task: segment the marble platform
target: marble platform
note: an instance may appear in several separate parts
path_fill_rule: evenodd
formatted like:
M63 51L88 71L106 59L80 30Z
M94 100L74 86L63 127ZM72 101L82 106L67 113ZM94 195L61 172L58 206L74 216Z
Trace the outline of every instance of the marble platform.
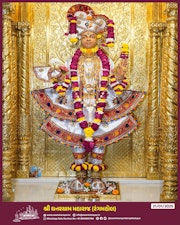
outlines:
M68 178L58 177L38 177L40 178L16 179L12 180L13 185L13 189L15 196L14 202L51 202L55 201L54 196L55 192L60 181L66 180ZM114 201L125 202L160 202L160 195L162 191L163 181L161 180L148 180L141 178L106 178L106 180L113 180L119 183L120 188L121 198ZM62 199L62 201L75 201L68 199ZM61 201L60 199L57 201ZM108 199L105 200L108 201Z

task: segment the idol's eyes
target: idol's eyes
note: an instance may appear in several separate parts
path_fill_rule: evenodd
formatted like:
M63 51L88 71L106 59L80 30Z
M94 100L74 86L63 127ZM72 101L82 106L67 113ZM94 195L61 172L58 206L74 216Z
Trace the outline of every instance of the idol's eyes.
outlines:
M82 35L82 39L87 39L88 38L95 39L97 37L94 35Z

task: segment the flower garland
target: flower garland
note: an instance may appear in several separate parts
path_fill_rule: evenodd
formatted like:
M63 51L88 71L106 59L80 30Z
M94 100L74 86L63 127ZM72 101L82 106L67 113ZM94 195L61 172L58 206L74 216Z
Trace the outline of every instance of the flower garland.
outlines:
M56 91L61 97L65 96L67 90L70 85L71 81L68 75L66 75L64 82L60 85L56 82L53 87Z
M81 55L81 51L79 48L75 53L72 59L72 61L70 67L72 88L73 92L74 106L75 111L77 120L78 121L80 126L83 130L85 135L85 138L82 144L87 152L88 152L92 151L95 145L95 142L92 137L94 133L99 127L104 113L104 109L106 105L107 92L108 78L110 71L110 66L108 58L102 49L98 49L97 54L102 62L102 66L103 70L102 77L100 83L100 87L99 94L96 107L95 115L91 125L89 127L89 125L85 118L83 111L83 106L82 101L80 97L80 90L78 80L77 72L78 62Z
M76 26L77 22L77 18L76 17L72 17L70 21L70 25L69 30L70 31L68 36L71 43L75 43L78 42L78 36L77 32L76 28L77 30Z
M105 164L97 165L92 164L92 163L85 162L81 164L72 163L70 167L70 169L77 172L82 171L87 171L87 170L96 172L101 171L102 171L106 170L106 166Z
M114 24L113 20L108 20L107 27L107 31L106 46L109 47L114 47L114 26L113 28Z
M121 82L120 84L116 79L116 78L114 74L113 74L109 76L109 82L111 86L114 90L117 96L118 95L122 94L122 93L124 89L125 89L128 84L127 82L127 78L125 76L124 78Z
M128 85L127 80L127 79L125 76L124 79L120 82L122 83L117 82L116 78L114 74L113 74L109 76L109 82L111 86L114 90L117 95L121 95L123 91L126 87ZM129 55L129 48L128 44L124 44L126 43L122 44L120 56L121 59L128 59Z
M129 48L128 44L124 43L123 45L122 43L121 51L120 58L124 59L129 57Z
M80 51L85 54L86 54L89 53L87 54L96 53L97 52L99 48L98 49L98 45L97 45L93 48L89 48L89 49L82 47L80 47Z
M92 49L88 50L88 51L84 48L77 49L72 59L70 66L70 72L71 76L70 77L67 75L63 83L60 86L57 82L54 86L54 89L58 92L60 96L64 96L70 84L71 84L72 88L72 94L75 112L77 120L81 128L84 132L85 138L82 143L84 148L87 152L91 152L95 146L95 141L93 137L94 132L98 129L100 125L104 114L104 110L106 105L107 93L108 82L114 90L117 95L122 94L123 89L125 89L127 82L126 78L119 84L116 80L115 76L110 74L110 65L109 60L107 56L101 48L100 50L97 46ZM102 74L101 78L100 85L94 118L90 126L86 120L85 116L83 112L83 105L82 100L80 97L80 88L77 71L78 67L78 62L82 52L84 53L88 52L92 52L97 54L100 59L102 63Z

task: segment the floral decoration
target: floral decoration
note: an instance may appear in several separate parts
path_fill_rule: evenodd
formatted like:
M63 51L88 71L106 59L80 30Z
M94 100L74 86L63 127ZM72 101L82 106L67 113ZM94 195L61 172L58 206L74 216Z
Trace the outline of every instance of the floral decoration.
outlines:
M83 106L82 101L80 97L80 91L77 74L77 68L79 59L81 55L81 51L79 48L75 53L72 59L71 66L70 64L71 74L71 78L73 94L74 104L74 108L76 112L76 116L80 126L83 130L85 135L85 138L83 142L83 145L86 151L89 152L94 148L95 144L95 142L92 137L93 137L94 132L98 129L102 118L104 113L104 109L106 105L107 91L107 86L108 82L106 78L108 78L110 69L110 66L108 58L102 49L98 49L97 54L101 60L103 69L102 79L100 83L100 89L98 101L96 106L96 110L94 119L90 127L85 119L85 117L83 111Z
M119 194L119 190L118 189L114 189L113 191L112 189L112 194L114 195L118 195Z
M58 93L61 97L64 96L65 96L65 94L70 85L71 81L67 73L63 83L62 84L58 84L57 80L56 82L55 80L53 88L57 91L55 92L59 92Z
M60 187L57 188L57 193L61 194L64 193L64 189Z
M116 79L115 75L113 74L109 76L109 81L111 86L114 90L117 95L118 95L122 94L123 90L127 87L128 83L127 84L127 79L125 76L124 78L121 82L120 84Z
M124 43L123 45L122 43L121 51L120 58L124 59L129 57L129 48L128 44Z
M106 46L109 47L114 47L114 24L113 20L108 20L107 27L107 31Z
M70 21L69 34L68 36L71 43L75 43L78 42L78 36L77 32L76 27L77 20L76 17L72 17Z
M107 166L105 164L97 165L86 162L85 162L81 164L72 163L70 167L71 170L79 172L79 171L83 171L83 170L87 171L87 170L96 172L101 171L102 171L106 170Z
M118 186L117 188L117 183L113 181L107 181L106 184L106 194L118 195L119 193Z
M87 192L91 191L92 189L91 184L89 182L85 182L84 185L84 191Z
M116 80L115 76L110 74L110 65L108 57L104 52L104 51L96 46L90 51L96 52L102 63L102 73L98 98L96 106L96 109L93 121L90 126L87 121L83 112L83 105L82 100L80 96L80 88L77 71L78 67L78 62L83 50L85 52L84 48L77 49L72 59L70 66L70 78L67 74L63 83L60 86L57 82L54 86L54 89L58 92L60 96L64 96L71 83L72 89L72 94L75 113L77 120L81 128L84 132L85 137L82 143L84 147L87 152L91 152L95 146L95 141L93 137L94 132L98 129L100 125L104 114L104 110L106 105L106 101L108 93L107 92L107 87L109 82L112 87L117 95L122 94L123 89L127 86L127 80L125 79L119 84ZM77 169L82 170L78 167Z

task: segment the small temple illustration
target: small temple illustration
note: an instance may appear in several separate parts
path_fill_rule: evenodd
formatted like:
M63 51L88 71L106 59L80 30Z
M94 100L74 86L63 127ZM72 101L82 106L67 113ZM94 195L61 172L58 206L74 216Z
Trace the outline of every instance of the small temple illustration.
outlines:
M14 222L20 222L22 220L26 220L39 219L38 213L36 208L35 210L32 206L28 205L28 208L27 206L25 211L21 211L21 210L16 211L15 218L13 221Z

